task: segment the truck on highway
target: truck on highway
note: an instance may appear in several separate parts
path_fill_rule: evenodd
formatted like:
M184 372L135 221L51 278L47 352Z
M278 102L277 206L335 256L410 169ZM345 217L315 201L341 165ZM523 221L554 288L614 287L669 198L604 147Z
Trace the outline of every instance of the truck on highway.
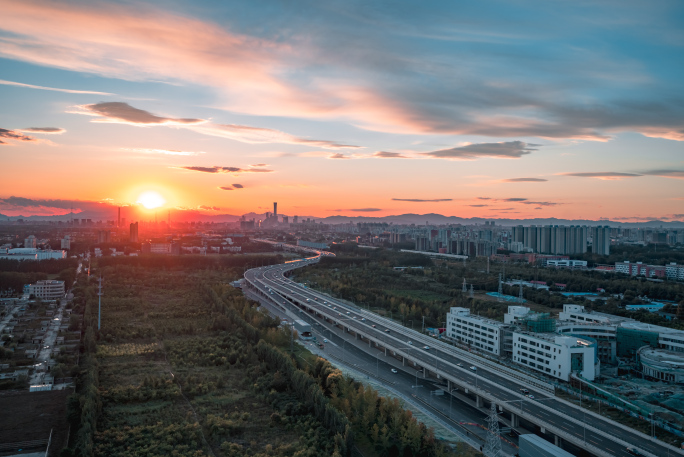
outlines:
M311 330L311 325L302 320L294 320L294 329L298 332L300 339L305 340L309 340L313 339L312 328Z

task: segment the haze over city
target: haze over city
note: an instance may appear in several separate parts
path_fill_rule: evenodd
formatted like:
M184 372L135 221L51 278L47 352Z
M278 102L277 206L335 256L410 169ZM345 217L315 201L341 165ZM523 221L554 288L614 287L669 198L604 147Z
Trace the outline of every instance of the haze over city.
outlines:
M684 111L682 79L682 5L678 2L505 2L432 4L347 2L303 2L287 6L279 2L78 2L2 1L0 28L0 144L4 174L0 190L0 214L7 216L50 216L87 211L114 211L118 205L209 216L268 212L272 201L279 200L282 214L313 216L387 216L407 213L506 219L551 218L636 222L684 220Z

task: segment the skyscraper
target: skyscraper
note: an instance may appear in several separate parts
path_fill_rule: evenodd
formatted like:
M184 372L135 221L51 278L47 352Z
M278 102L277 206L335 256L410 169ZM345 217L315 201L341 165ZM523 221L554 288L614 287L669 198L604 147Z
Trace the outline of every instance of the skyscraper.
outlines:
M130 224L130 242L134 242L135 243L139 242L138 226L138 222L136 222Z
M276 220L276 222L278 218L277 207L277 202L274 202L273 205L274 210L273 213L274 213L273 216Z
M121 207L118 207L118 214L117 223L117 227L121 227Z

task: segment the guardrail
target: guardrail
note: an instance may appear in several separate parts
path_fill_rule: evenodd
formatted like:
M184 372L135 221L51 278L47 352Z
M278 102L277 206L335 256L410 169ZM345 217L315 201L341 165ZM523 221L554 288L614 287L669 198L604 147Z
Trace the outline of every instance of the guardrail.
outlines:
M450 352L468 361L468 363L478 365L487 369L517 380L529 387L551 394L555 394L555 389L554 385L540 380L517 371L482 358L462 349L450 345L438 340L427 337L421 333L398 324L392 321L355 305L356 313L366 317L371 317L382 322L386 327L401 331L406 334L411 334L411 338L434 347L438 347L445 352ZM314 295L325 296L318 292L313 290Z

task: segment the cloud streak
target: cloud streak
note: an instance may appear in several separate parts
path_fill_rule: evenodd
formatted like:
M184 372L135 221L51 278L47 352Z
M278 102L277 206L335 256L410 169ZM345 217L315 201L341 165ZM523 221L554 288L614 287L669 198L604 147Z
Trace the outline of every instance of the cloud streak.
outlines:
M357 149L361 147L332 141L304 138L273 129L243 125L211 123L206 119L164 117L153 114L148 111L136 108L124 102L103 102L94 104L80 105L71 113L91 115L98 118L95 122L112 123L121 123L130 125L141 126L168 125L185 127L202 134L229 139L246 143L256 144L273 143L292 144L329 149Z
M66 132L66 130L62 128L46 127L32 127L28 128L21 129L22 132L36 133L47 134L62 134Z
M376 151L372 156L372 157L377 158L408 158L408 157L400 153L394 152L380 151Z
M631 178L643 176L642 174L621 172L572 172L570 173L560 173L561 176L582 177L587 178L591 178L603 180L618 180L626 178Z
M10 144L2 140L2 139L18 141L29 142L37 142L38 140L32 137L23 134L16 131L5 129L0 128L0 144Z
M392 201L411 202L448 202L454 200L450 198L432 199L408 199L396 198L392 198Z
M111 96L116 95L111 93L94 91L78 90L65 89L42 86L27 84L16 82L4 80L0 80L0 85L7 85L27 88L50 91L60 92L74 94L85 94L96 95Z
M113 123L119 123L139 126L160 125L191 125L204 123L208 121L201 119L161 117L144 110L133 107L127 103L123 102L103 102L94 104L82 105L77 106L78 110L74 113L96 116L98 119L94 122Z
M547 179L539 178L534 178L524 177L522 178L511 178L502 180L502 182L516 183L521 182L545 182L549 181Z
M530 144L520 141L512 141L510 142L488 143L473 144L441 150L422 153L423 156L434 158L449 159L472 160L480 158L499 158L516 159L538 150L534 147L540 145Z
M259 168L244 168L236 167L214 166L209 167L199 166L183 166L181 167L173 167L179 169L198 172L214 174L228 173L232 174L251 173L270 173L274 171L269 169Z

